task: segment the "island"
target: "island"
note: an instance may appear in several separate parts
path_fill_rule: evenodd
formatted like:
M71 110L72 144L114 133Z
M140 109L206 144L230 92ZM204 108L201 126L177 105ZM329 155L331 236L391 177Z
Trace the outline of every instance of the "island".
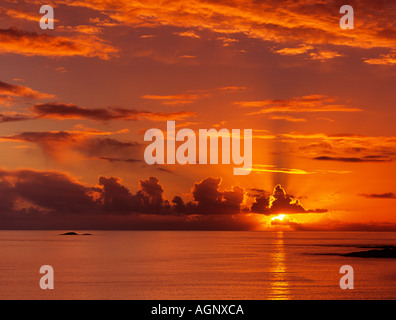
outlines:
M74 232L68 232L64 233L59 235L79 235L78 233ZM93 235L89 233L85 233L80 235L88 236Z
M396 247L392 246L384 246L383 248L363 251L352 252L344 254L341 254L341 256L350 257L372 258L396 258Z

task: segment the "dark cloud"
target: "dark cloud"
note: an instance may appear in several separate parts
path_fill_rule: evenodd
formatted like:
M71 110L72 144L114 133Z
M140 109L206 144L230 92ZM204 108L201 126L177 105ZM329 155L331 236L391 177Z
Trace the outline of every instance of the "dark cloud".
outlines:
M394 193L383 193L381 194L363 194L359 195L362 196L366 198L379 199L396 199L396 194Z
M139 185L140 189L137 193L136 196L143 202L145 210L144 212L154 213L159 214L168 213L171 211L171 207L168 201L164 199L163 194L164 191L157 178L153 177L148 178L150 179L144 180L139 180Z
M53 211L57 214L62 213L76 213L94 211L98 209L96 203L89 194L96 188L84 186L65 174L57 172L42 172L30 170L20 170L18 171L0 171L0 181L2 188L2 196L6 195L12 202L1 199L2 204L6 203L9 210L16 211L17 205L28 204L27 208L39 208L43 212Z
M121 179L113 177L108 178L104 177L99 177L99 184L102 188L100 195L99 201L101 204L104 211L115 214L120 213L129 213L135 209L138 205L133 196L127 188L121 184Z
M101 160L107 161L112 163L114 162L118 162L133 163L142 162L142 160L134 159L123 159L111 157L100 156L102 157L96 157L96 159Z
M254 115L278 113L296 113L319 112L358 112L363 110L357 108L353 108L337 103L335 98L330 97L323 95L310 95L308 96L296 97L288 99L273 99L258 101L243 101L233 102L237 105L248 108L261 108L257 111L248 113L248 115ZM305 121L305 119L285 117L289 120ZM284 114L282 119L285 119Z
M265 194L261 194L263 195L256 195L255 198L254 202L251 207L251 212L263 214L271 214L271 212L269 208L270 204L270 197Z
M0 114L0 123L13 122L24 121L29 120L32 118L28 116L27 115L19 114L9 114L11 115Z
M95 210L97 206L95 202L89 194L96 189L91 187L87 187L75 181L71 178L64 174L56 172L47 172L45 173L28 170L23 170L15 174L16 181L13 187L14 192L22 199L34 205L45 209L52 210L58 214L62 212L72 213L76 213Z
M274 189L272 196L272 200L270 204L270 208L271 212L276 213L305 213L306 211L300 204L298 199L294 199L290 196L286 194L285 190L279 185L277 185Z
M387 162L392 161L391 159L386 157L380 156L373 156L355 157L335 157L325 156L322 156L313 158L314 160L329 161L350 162L350 163L369 162Z
M0 82L0 102L19 99L21 98L25 99L29 99L33 100L42 99L53 97L53 95L51 95L39 92L32 89L31 88L19 85L12 84L1 81ZM0 32L1 34L1 30L0 28Z
M175 196L173 200L172 200L174 212L178 213L182 213L181 214L186 212L186 207L183 200L180 196Z
M133 141L121 141L117 139L112 138L108 138L94 137L90 136L71 147L82 153L93 157L98 156L103 160L112 161L122 161L132 163L140 160L130 159L131 158L125 159L117 158L107 155L121 155L125 153L130 155L132 151L142 147L140 143Z
M4 228L51 228L71 225L68 219L81 226L97 225L101 221L106 221L112 225L116 222L121 224L122 217L128 221L133 221L140 226L145 225L150 229L143 221L157 220L154 218L148 218L148 215L157 216L163 216L167 223L167 228L174 228L179 225L183 225L188 229L221 229L221 221L225 221L225 228L238 229L238 226L226 217L234 214L240 214L240 208L244 195L244 190L238 186L229 191L222 192L218 190L221 179L208 178L195 184L193 190L194 201L184 204L182 197L176 196L171 203L164 198L164 190L157 178L151 177L145 180L139 180L139 186L137 192L133 193L125 186L120 178L114 177L100 177L97 186L84 185L66 174L59 172L45 172L30 170L8 171L0 170L0 220ZM216 215L220 218L201 218L205 216ZM132 217L137 215L142 216L142 220ZM135 228L133 224L122 228ZM158 224L151 227L162 229ZM180 218L176 221L172 216ZM214 191L216 196L210 196Z
M259 195L262 195L266 193L267 192L263 189L257 188L249 188L248 190L247 188L246 196L249 197L253 197L253 198Z
M141 147L141 144L131 141L122 141L112 138L102 137L106 135L116 134L113 132L106 132L96 131L59 131L37 132L24 132L14 135L0 137L0 140L6 141L27 142L35 144L41 148L48 157L57 160L64 158L66 150L74 150L94 158L102 157L102 160L106 160L110 161L112 158L115 162L117 158L110 157L110 155L119 155L126 151L130 154L131 148L134 149Z
M192 192L194 201L186 204L187 205L176 203L179 209L185 206L185 213L190 214L236 214L241 212L241 206L243 202L245 194L245 190L237 186L234 186L231 191L220 191L219 189L221 182L221 178L215 178L209 177L201 181L195 183Z
M311 213L322 213L327 212L327 209L321 209L307 210L300 204L299 200L290 195L286 194L286 191L279 185L277 185L270 196L265 193L256 195L253 203L250 210L253 213L258 213L268 215L284 213L284 214Z
M17 212L17 206L27 209L35 208L44 214L56 215L63 214L113 214L149 213L154 214L172 213L171 207L168 201L163 198L163 189L157 178L153 177L139 181L139 189L136 194L132 194L122 183L121 179L114 177L100 177L97 186L87 186L60 172L45 172L29 170L9 171L1 170L0 175L0 205L3 214L8 213L13 214Z
M141 229L234 230L252 229L256 220L249 215L250 211L242 206L244 202L245 192L243 188L235 186L230 190L220 191L221 179L209 177L199 182L195 183L191 191L193 201L185 203L180 196L175 196L170 203L164 196L164 188L156 177L139 180L138 189L135 194L117 177L99 177L97 185L86 185L64 173L58 172L48 172L29 170L20 170L12 171L0 170L0 220L2 228L23 229L69 228L73 226L83 229L98 228ZM302 208L297 201L291 201L281 188L277 186L271 199L272 208L266 201L262 206L262 213L269 214L275 214L279 209L283 212L311 212ZM256 201L256 208L259 202L258 197Z
M84 119L98 121L125 120L137 120L144 119L154 121L176 120L188 117L195 116L194 112L183 111L166 113L167 112L159 112L139 111L134 109L116 108L115 107L104 109L106 108L92 108L90 109L72 104L68 104L52 102L53 103L36 104L31 109L37 118L54 119Z
M54 103L46 103L44 104L37 104L31 109L38 118L44 118L67 119L82 119L80 118L95 120L101 120L101 121L117 119L117 115L112 113L109 109L89 109L77 106L72 104ZM131 118L132 120L136 120L136 116L135 118Z

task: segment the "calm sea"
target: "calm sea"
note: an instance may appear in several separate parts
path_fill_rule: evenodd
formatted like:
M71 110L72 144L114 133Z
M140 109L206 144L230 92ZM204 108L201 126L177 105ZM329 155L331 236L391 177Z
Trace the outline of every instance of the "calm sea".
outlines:
M326 253L344 253L363 250L360 246L396 245L396 233L352 232L214 232L150 231L89 231L92 236L61 236L62 231L0 231L0 299L194 299L396 299L396 259L348 258L335 255L316 255ZM42 290L39 286L40 275L39 270L42 265L50 265L54 268L55 290ZM339 270L342 265L351 265L354 269L354 290L341 290L339 286L340 275Z

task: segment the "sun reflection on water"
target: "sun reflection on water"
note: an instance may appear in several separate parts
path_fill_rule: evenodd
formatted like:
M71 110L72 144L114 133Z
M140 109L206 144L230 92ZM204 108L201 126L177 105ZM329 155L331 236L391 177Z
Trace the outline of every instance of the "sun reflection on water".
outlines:
M286 259L284 244L284 235L283 231L276 232L276 238L273 245L276 247L275 251L271 255L271 266L270 271L271 275L270 284L270 299L285 300L290 298L289 283L287 279L287 274Z

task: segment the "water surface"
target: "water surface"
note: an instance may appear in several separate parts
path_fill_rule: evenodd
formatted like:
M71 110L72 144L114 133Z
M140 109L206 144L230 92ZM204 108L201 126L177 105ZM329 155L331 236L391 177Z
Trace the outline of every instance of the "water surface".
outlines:
M344 253L363 250L361 246L396 245L396 233L386 232L226 232L156 231L77 231L80 233L90 232L92 236L60 236L66 231L0 231L0 299L212 299L396 299L396 259L372 259L316 254L329 253ZM339 286L340 275L339 270L342 265L352 265L355 273L355 290L341 290ZM55 272L55 290L41 290L39 286L40 275L39 270L42 265L51 265Z

